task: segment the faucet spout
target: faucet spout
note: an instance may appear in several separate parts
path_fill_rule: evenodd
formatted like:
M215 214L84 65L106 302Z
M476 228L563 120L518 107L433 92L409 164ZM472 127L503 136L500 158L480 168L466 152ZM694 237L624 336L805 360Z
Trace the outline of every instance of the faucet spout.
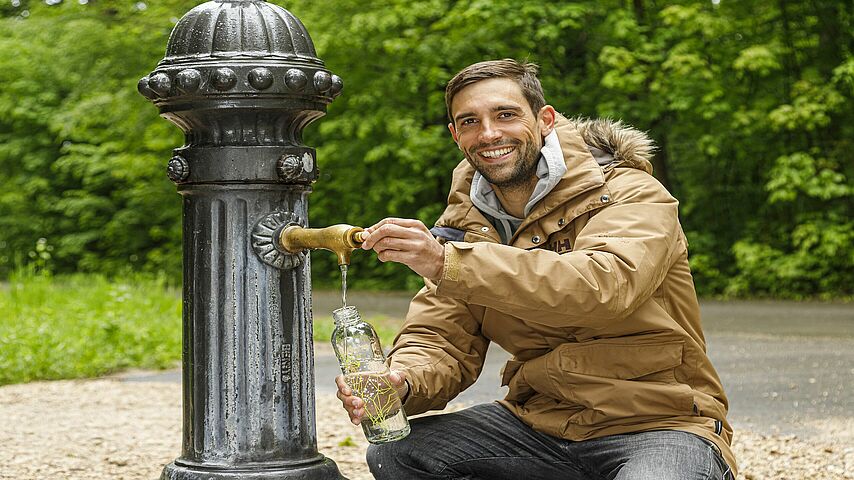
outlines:
M277 240L281 248L290 253L298 253L307 249L322 249L330 251L336 254L339 265L349 265L353 250L360 247L363 242L364 228L344 224L338 224L323 228L306 228L296 225L292 225L282 229Z

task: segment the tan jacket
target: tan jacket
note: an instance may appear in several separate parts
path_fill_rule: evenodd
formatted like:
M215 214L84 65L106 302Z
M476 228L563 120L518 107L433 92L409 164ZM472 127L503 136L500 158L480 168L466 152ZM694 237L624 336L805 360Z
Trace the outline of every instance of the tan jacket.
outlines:
M713 442L734 471L737 464L730 448L732 430L726 419L727 401L720 380L707 355L695 290L687 259L687 244L678 219L678 203L650 173L651 142L644 134L614 122L569 120L559 116L556 129L568 170L556 187L532 209L508 245L503 245L490 223L468 199L473 170L465 160L455 170L448 206L437 223L438 231L458 232L463 241L446 241L444 274L437 284L430 282L416 295L391 353L391 367L405 371L412 388L404 406L409 415L441 408L475 381L481 371L488 344L492 340L513 355L502 372L502 384L510 387L502 403L535 430L570 440L581 440L614 434L661 429L690 431ZM614 154L616 162L602 168L590 153L589 145Z

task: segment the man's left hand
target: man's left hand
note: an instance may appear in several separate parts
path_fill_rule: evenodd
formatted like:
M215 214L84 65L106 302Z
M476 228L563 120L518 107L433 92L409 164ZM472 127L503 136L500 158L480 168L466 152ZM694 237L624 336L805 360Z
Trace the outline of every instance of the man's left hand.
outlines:
M425 225L416 219L387 218L366 229L368 234L363 243L361 248L368 250L372 249L376 251L379 259L384 262L391 261L405 264L416 273L432 281L436 281L441 277L444 265L444 247L433 236Z

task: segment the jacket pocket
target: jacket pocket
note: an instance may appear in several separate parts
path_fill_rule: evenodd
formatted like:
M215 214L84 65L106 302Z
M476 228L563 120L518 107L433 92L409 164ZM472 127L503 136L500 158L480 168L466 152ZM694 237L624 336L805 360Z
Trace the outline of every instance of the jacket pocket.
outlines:
M683 344L681 341L641 344L622 342L613 342L609 340L597 340L589 343L565 344L555 350L559 356L559 365L562 370L584 375L603 377L611 377L622 380L632 380L662 372L670 373L682 363Z
M682 364L683 343L679 341L648 343L637 343L609 339L564 344L547 354L527 362L519 371L529 387L538 392L585 409L573 418L573 423L592 424L616 422L620 423L620 419L688 415L693 414L693 391L688 385L677 383L674 370Z

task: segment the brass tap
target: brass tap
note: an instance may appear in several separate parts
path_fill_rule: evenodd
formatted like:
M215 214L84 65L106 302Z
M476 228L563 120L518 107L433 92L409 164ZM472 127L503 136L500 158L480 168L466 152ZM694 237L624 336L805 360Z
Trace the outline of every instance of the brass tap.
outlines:
M306 249L324 249L337 254L339 265L349 265L352 251L361 246L365 233L363 228L344 224L338 224L323 228L305 228L297 225L293 225L283 228L278 239L279 245L289 253L297 253Z

